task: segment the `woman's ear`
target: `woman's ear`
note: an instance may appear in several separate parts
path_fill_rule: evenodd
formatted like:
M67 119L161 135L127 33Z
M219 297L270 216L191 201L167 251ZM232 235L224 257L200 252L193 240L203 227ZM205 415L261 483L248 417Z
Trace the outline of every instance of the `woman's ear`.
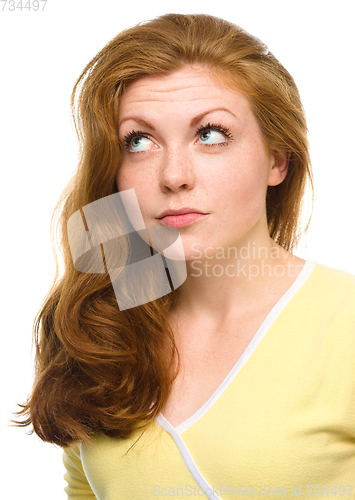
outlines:
M268 186L275 186L281 183L285 178L287 174L289 165L290 157L292 155L288 152L282 152L274 150L272 151L270 156L271 162L271 169L269 175Z

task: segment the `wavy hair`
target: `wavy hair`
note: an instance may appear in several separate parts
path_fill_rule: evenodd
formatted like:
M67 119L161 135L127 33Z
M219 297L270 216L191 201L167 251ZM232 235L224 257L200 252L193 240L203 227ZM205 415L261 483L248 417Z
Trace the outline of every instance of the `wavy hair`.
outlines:
M177 294L175 290L163 297L126 310L119 310L109 275L79 272L73 265L68 237L67 222L71 215L86 205L118 192L115 180L123 150L119 140L117 124L120 99L127 84L145 75L164 74L188 65L202 65L210 70L221 84L244 93L259 124L267 150L287 151L289 158L289 169L285 179L280 185L268 187L266 199L267 218L270 237L287 250L292 250L299 240L301 210L308 180L313 185L307 138L307 129L305 115L294 80L262 42L239 27L227 21L210 15L196 14L166 14L122 31L114 38L89 62L76 81L71 98L72 112L80 146L79 166L60 196L53 214L51 225L52 244L57 234L65 268L60 276L56 257L56 274L51 288L42 303L35 319L33 329L36 352L36 374L31 394L18 413L16 425L25 426L32 424L33 430L41 439L65 447L78 442L88 442L99 432L115 437L127 438L136 427L145 426L163 409L178 371L172 368L179 355L167 317L177 303ZM119 245L124 246L125 255L129 255L129 243L123 239Z

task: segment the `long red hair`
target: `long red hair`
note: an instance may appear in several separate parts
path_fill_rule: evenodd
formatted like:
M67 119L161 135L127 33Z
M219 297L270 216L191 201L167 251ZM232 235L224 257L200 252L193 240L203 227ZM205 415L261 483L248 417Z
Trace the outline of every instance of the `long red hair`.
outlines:
M80 159L77 171L61 195L52 218L52 234L56 223L64 262L64 273L59 276L58 265L54 282L35 319L34 334L36 349L36 376L31 394L19 413L17 425L25 426L32 424L34 432L43 440L65 447L80 441L89 441L93 435L102 432L110 436L128 437L136 426L144 426L161 411L167 401L173 380L179 369L173 370L178 353L167 317L176 304L177 294L175 290L161 298L127 310L119 310L108 273L92 274L77 271L72 260L68 238L67 221L72 214L86 205L117 192L115 179L122 153L117 127L118 110L121 97L127 83L149 74L166 73L186 65L199 64L211 70L220 83L244 92L260 126L267 148L288 152L290 159L287 176L281 185L268 187L266 202L269 235L286 250L292 250L297 244L301 235L300 222L302 204L308 181L313 189L305 115L294 80L262 42L234 24L210 15L167 14L123 31L106 45L88 64L76 82L72 95L73 116L80 143Z

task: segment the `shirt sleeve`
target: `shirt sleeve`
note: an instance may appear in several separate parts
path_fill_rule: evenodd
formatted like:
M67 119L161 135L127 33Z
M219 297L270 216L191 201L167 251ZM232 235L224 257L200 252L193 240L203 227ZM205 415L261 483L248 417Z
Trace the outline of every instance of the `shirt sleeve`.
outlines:
M93 492L86 477L81 461L79 447L76 445L72 447L64 449L63 454L63 461L66 471L64 475L67 485L64 489L67 494L68 500L96 500L96 497Z

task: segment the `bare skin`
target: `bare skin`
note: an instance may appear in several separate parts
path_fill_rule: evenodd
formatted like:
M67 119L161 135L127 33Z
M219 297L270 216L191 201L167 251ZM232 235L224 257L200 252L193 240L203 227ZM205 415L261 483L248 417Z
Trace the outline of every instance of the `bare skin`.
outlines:
M296 279L305 261L284 250L271 239L268 232L265 203L267 186L280 184L287 175L288 161L286 153L275 151L268 154L263 143L261 131L245 96L220 86L205 68L195 66L180 69L166 76L156 75L144 77L130 84L123 93L119 114L119 136L123 143L125 135L133 129L145 134L131 142L122 159L116 179L119 191L134 188L147 227L162 224L158 217L164 210L186 207L193 207L209 215L191 224L178 228L184 249L188 277L178 290L179 306L169 319L183 363L163 414L173 425L177 425L193 414L212 395L239 358L269 312ZM212 127L197 133L196 127L210 123L228 128L230 137ZM214 109L192 126L191 121L195 116Z

